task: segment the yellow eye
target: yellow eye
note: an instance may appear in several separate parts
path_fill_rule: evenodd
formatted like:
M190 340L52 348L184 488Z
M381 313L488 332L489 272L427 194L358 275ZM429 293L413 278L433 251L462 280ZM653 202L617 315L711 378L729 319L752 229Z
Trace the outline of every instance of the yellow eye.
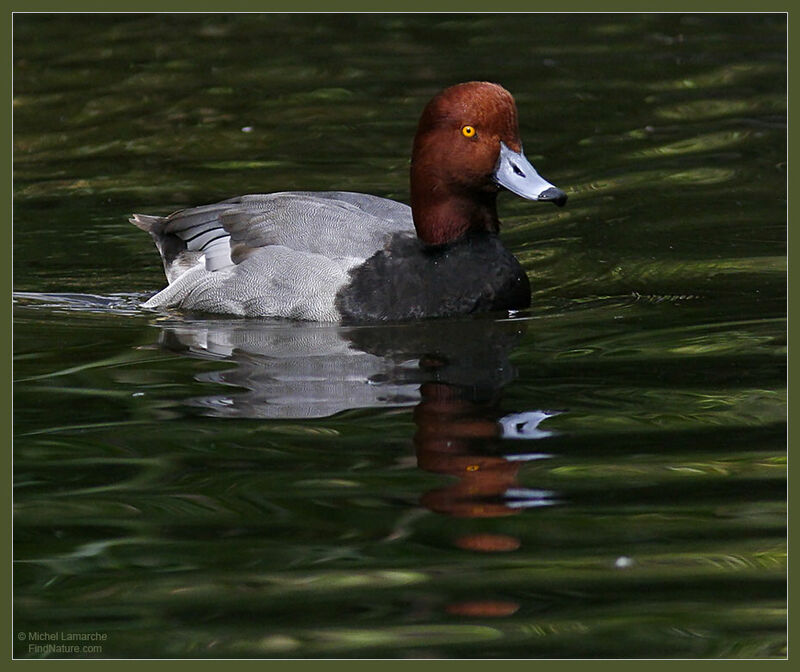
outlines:
M465 125L461 130L461 131L464 136L464 137L471 138L475 136L476 132L475 128L469 125Z

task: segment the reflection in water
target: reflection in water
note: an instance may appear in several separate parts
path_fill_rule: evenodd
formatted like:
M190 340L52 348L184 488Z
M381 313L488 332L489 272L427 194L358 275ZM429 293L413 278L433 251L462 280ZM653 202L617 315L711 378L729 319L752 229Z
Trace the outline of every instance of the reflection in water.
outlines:
M206 414L218 417L255 418L319 418L352 408L414 406L415 444L418 466L425 471L456 477L456 482L423 494L420 501L429 511L460 518L485 518L516 515L525 509L555 504L554 492L523 487L517 482L518 472L525 462L550 458L547 453L529 450L521 440L541 439L554 434L539 425L557 413L534 409L505 415L498 410L502 390L516 375L508 357L526 329L524 321L474 318L388 326L347 327L244 320L193 320L162 323L161 346L196 357L233 362L235 367L198 375L198 380L234 386L240 390L191 399L188 403L203 408ZM516 536L477 533L458 536L453 545L463 550L488 553L515 551L522 545ZM512 616L521 606L512 601L491 599L447 604L447 614L473 617Z
M344 330L336 327L255 321L200 320L162 325L161 345L167 349L196 357L232 362L235 367L197 375L197 381L227 386L231 391L191 399L186 402L204 409L205 414L216 417L274 419L324 418L349 409L388 406L405 406L417 403L419 382L412 379L416 361L376 355L353 346Z
M493 399L515 377L508 356L524 332L524 322L481 319L431 321L423 323L356 327L262 320L176 319L157 322L161 329L160 344L163 348L195 357L234 363L233 367L196 376L199 381L229 386L230 392L191 399L187 403L203 408L206 415L218 417L257 418L323 418L351 408L417 406L423 400L422 385L436 384L460 390L456 396L482 403ZM535 416L507 421L503 432L513 436L535 431Z
M531 421L518 422L521 414L496 419L491 415L495 399L489 402L469 397L465 388L440 384L424 384L422 388L422 402L416 407L414 415L417 428L415 437L418 465L428 471L454 476L459 480L453 485L426 493L421 502L431 510L459 517L492 517L517 514L522 509L553 504L552 492L522 488L517 484L517 474L525 461L551 457L542 453L514 453L507 455L497 440L504 438L504 427L510 424L515 427L533 425ZM529 428L532 438L540 438L550 434L534 426ZM532 412L536 425L553 414L539 412Z

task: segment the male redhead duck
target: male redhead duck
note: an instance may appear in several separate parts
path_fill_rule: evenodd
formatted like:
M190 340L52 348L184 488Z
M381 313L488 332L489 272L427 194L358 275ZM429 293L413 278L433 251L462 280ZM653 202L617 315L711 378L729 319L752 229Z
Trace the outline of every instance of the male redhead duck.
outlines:
M301 320L363 322L449 316L474 312L521 309L530 306L530 283L520 263L500 242L496 198L501 186L527 199L564 205L566 194L541 178L523 154L514 99L501 85L485 82L467 82L447 88L432 99L422 112L413 146L410 175L411 207L393 200L352 192L285 192L239 196L219 203L181 210L168 216L133 215L130 221L152 235L162 258L169 285L142 305L149 309L170 308L253 317L281 317Z

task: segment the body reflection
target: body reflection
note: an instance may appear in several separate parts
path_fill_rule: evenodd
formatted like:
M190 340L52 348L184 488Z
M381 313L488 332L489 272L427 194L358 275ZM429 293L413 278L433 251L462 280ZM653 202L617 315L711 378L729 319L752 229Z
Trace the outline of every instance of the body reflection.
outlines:
M194 357L232 363L233 367L197 375L197 380L227 386L228 391L192 399L188 403L202 407L207 415L242 418L281 419L323 418L350 409L413 406L424 400L420 388L428 383L452 389L453 398L483 405L496 399L515 374L508 357L524 333L525 321L471 318L406 324L354 327L296 322L232 319L175 319L157 323L161 328L160 345L166 349ZM506 434L525 436L524 419L513 426L507 422Z
M348 409L412 406L416 430L414 438L418 467L429 472L455 477L456 481L421 495L421 504L431 512L461 518L486 518L515 515L526 509L556 504L554 492L523 487L517 477L524 463L551 457L547 452L531 450L531 441L553 435L540 425L558 412L535 410L504 413L500 410L502 389L516 377L509 357L525 332L524 320L495 321L484 317L410 324L355 327L242 320L187 320L162 323L161 346L187 355L234 363L232 368L197 375L199 380L232 387L230 392L188 400L211 416L245 418L322 418ZM454 538L454 546L466 551L489 553L517 551L522 542L515 536L482 532ZM492 617L512 615L520 605L495 598L445 605L451 615Z

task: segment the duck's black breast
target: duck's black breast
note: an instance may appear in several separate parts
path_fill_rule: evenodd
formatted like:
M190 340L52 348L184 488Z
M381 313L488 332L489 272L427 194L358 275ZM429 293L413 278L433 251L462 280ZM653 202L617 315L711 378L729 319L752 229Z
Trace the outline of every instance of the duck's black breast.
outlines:
M440 317L497 310L521 309L530 306L530 285L523 268L495 234L483 233L469 235L453 243L435 247L426 246L415 237L402 234L395 235L385 249L379 251L351 271L351 281L340 290L336 298L336 306L345 322L387 321L431 317Z

